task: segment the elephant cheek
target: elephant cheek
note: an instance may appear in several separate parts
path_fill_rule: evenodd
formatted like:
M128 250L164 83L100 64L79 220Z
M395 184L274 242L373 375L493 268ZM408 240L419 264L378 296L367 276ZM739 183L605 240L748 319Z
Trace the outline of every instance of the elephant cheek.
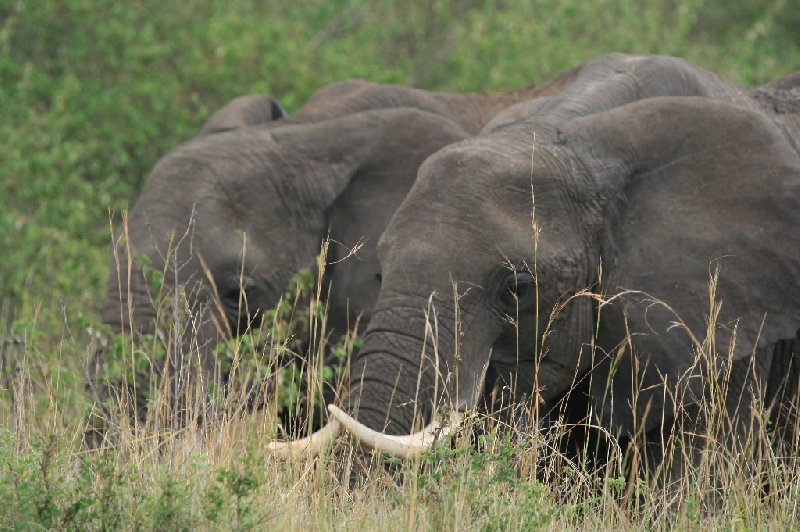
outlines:
M205 306L192 313L189 330L187 330L182 339L182 349L185 359L187 355L191 357L190 366L199 369L206 381L216 376L220 368L220 361L217 356L218 346L229 338L227 323L209 306Z
M467 357L459 357L461 360L456 360L455 381L455 389L448 390L453 401L452 408L462 412L475 408L483 396L487 372L492 356L492 349L489 345L484 349L476 349Z

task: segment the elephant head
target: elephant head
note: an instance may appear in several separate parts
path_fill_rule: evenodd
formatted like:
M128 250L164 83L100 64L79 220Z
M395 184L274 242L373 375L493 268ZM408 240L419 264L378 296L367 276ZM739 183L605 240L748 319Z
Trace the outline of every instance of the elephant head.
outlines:
M182 328L182 338L170 338L171 372L179 374L174 394L184 393L186 383L212 378L216 372L214 351L218 341L245 331L259 311L275 306L295 271L314 266L321 242L329 232L333 240L352 243L363 237L376 239L416 177L416 169L423 159L438 148L467 136L460 127L444 117L409 107L365 111L311 123L272 122L237 126L215 114L206 126L203 134L170 152L157 163L112 250L112 267L103 319L116 332L151 332L158 308ZM347 286L351 291L331 303L332 326L344 327L349 316L369 311L377 296L380 280L374 245L332 268L333 283ZM164 290L181 308L159 307L147 272L165 272ZM275 116L276 106L269 100L259 100L268 107L266 116ZM200 366L201 372L189 371Z
M271 96L256 94L237 97L211 115L203 125L199 134L200 136L232 130L247 126L262 124L274 121L287 116L286 112L277 100Z
M474 407L483 398L486 367L520 399L535 396L549 406L569 392L577 378L591 378L588 393L597 422L622 435L650 429L676 414L674 407L694 402L704 390L696 376L720 354L731 353L734 361L763 350L763 345L791 336L800 321L800 258L800 153L771 118L748 103L738 105L695 97L655 97L591 114L550 121L539 131L536 113L512 126L505 124L439 151L421 166L417 180L378 244L384 283L362 346L352 366L348 414L332 406L329 433L343 423L367 444L406 455L419 451L415 445L429 437L431 427L410 437L417 420L431 421L432 408L446 402L458 411ZM721 267L715 294L720 307L709 304L709 279L717 264ZM699 360L700 344L713 341L710 360Z

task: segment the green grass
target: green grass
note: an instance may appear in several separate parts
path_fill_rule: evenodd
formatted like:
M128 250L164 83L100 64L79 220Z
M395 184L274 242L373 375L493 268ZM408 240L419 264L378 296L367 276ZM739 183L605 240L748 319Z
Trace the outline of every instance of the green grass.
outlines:
M392 481L380 466L371 469L364 487L348 492L341 460L281 463L266 457L263 446L274 434L274 410L267 409L248 419L227 418L208 428L217 439L194 444L181 435L138 434L106 453L88 454L79 445L89 399L83 389L92 339L85 329L96 326L108 270L109 217L118 225L120 212L131 205L156 159L194 134L207 116L233 96L262 91L276 96L289 111L297 110L313 91L335 80L356 77L442 90L498 90L529 85L605 52L677 54L741 83L760 84L800 68L800 7L796 0L745 0L732 7L722 0L597 1L541 0L526 3L497 1L371 2L357 0L251 1L170 0L125 2L91 0L0 0L0 421L0 526L23 528L245 528L277 525L328 528L344 522L359 528L465 527L481 529L512 529L535 526L605 528L676 525L734 527L794 525L800 488L797 470L774 462L770 475L782 475L780 494L763 498L747 473L732 474L724 507L711 515L686 490L676 511L669 512L669 496L648 485L640 498L618 493L626 475L620 467L588 479L581 472L537 481L534 457L544 440L510 441L501 435L489 437L487 451L476 454L468 444L440 450L418 463L404 464Z

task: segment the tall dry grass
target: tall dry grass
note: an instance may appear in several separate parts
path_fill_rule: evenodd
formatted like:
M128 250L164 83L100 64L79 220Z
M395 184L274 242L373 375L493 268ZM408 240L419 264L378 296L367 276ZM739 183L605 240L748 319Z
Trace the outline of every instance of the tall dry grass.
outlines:
M731 412L728 388L731 364L707 364L709 360L731 358L735 345L719 346L715 337L718 308L716 272L709 280L708 324L705 331L691 331L696 365L704 367L707 393L692 409L692 425L675 424L652 442L653 435L639 432L626 441L596 423L592 410L579 416L563 411L548 426L537 422L538 401L512 406L501 415L473 411L454 437L439 442L431 452L409 462L363 451L344 434L320 457L277 460L265 448L276 437L297 437L320 421L306 418L288 435L279 428L282 410L315 415L331 375L322 365L334 347L350 353L358 343L356 331L337 344L326 332L325 285L295 282L276 311L263 314L260 329L240 331L240 338L227 341L228 379L217 371L214 383L186 387L180 419L174 418L174 396L168 393L169 371L150 383L148 416L137 422L130 394L115 395L101 408L92 402L93 413L105 416L105 440L94 450L83 445L87 411L64 406L62 392L41 375L51 370L36 347L36 335L3 344L5 361L11 344L13 369L4 361L3 381L8 391L2 407L0 506L3 526L71 528L351 528L381 529L660 528L796 528L800 498L800 472L795 454L798 430L789 426L790 439L776 443L773 411L757 400L749 409ZM183 320L160 320L158 333L144 338L108 336L122 346L123 378L142 371L137 358L185 345L173 340L193 328L191 313L173 311L188 307L185 292L164 289L153 301L157 308ZM131 253L122 253L116 262L123 273L136 271ZM578 293L575 297L592 297L601 307L621 295ZM86 361L104 337L95 335L81 347ZM546 334L561 306L548 313L542 324ZM648 443L657 443L665 459L645 452ZM342 382L334 382L334 402L343 398ZM76 347L65 339L59 347L71 355ZM629 337L614 356L634 346ZM591 433L594 438L576 441L575 433ZM286 402L287 396L300 393L304 401ZM324 247L317 268L325 268ZM675 393L676 410L681 411L681 397Z

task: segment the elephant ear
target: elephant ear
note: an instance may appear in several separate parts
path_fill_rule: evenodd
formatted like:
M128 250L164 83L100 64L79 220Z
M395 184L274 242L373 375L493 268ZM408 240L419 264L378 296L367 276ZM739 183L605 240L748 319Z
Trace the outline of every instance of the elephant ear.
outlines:
M235 98L211 115L204 124L200 132L201 136L227 131L241 127L259 124L277 120L287 115L285 111L275 98L265 95L246 95Z
M364 111L312 124L289 125L271 130L269 135L273 141L284 148L284 156L297 171L292 174L292 189L303 196L305 203L311 202L317 207L328 209L358 173L367 173L375 179L393 175L389 170L406 163L408 151L432 151L431 145L442 146L443 138L451 142L465 138L467 134L462 128L447 118L414 108L395 108ZM415 166L411 175L416 176Z
M750 109L700 98L647 99L592 116L574 119L560 126L561 138L590 174L602 197L604 227L595 239L600 242L604 273L600 284L607 300L627 290L634 290L599 308L598 344L607 356L592 374L592 397L601 420L630 434L660 426L663 411L667 420L698 400L706 388L697 376L725 361L731 353L735 361L756 352L756 348L792 335L800 319L800 191L800 157L791 140L764 114ZM718 267L720 275L714 287L714 299L722 304L718 310L710 303L710 281Z

